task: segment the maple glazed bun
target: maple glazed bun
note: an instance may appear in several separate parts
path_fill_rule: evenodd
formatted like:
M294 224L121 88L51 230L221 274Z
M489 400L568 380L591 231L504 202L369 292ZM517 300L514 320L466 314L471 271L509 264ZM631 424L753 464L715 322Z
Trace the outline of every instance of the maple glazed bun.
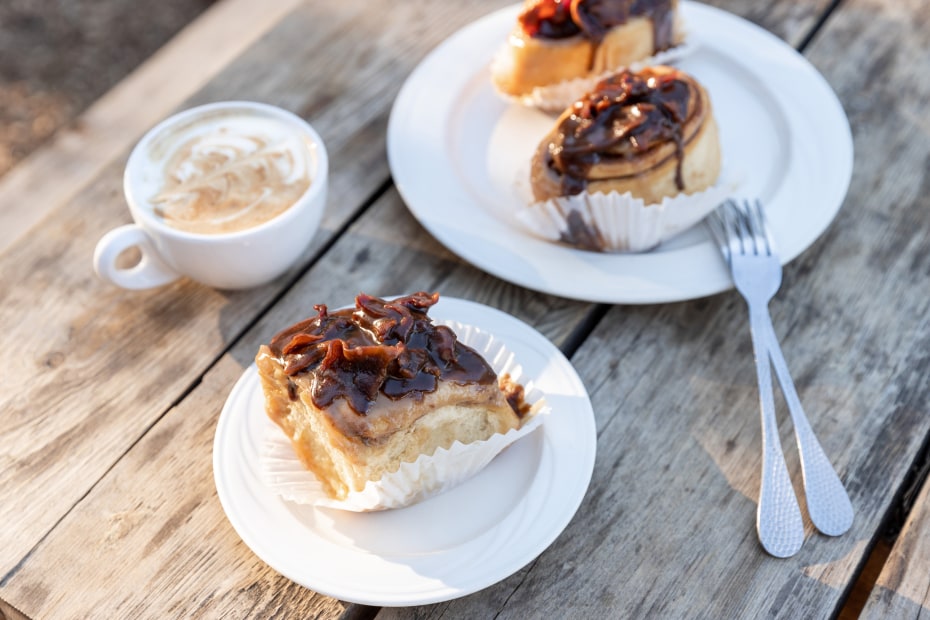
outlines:
M649 204L660 203L663 198L701 191L715 184L720 173L721 159L718 131L710 100L704 88L695 79L681 71L670 67L659 66L644 69L636 73L625 71L608 78L562 113L554 127L539 144L531 162L531 183L534 199L538 201L585 192L592 193L627 192Z
M466 445L520 427L527 410L521 387L504 375L499 378L479 353L460 342L448 326L433 324L426 312L439 298L422 292L388 301L362 294L357 297L355 307L331 312L323 305L315 306L318 314L280 332L269 343L260 347L256 361L266 401L266 413L289 438L296 454L322 484L327 495L339 500L409 463L440 448L448 449L456 440Z
M507 45L492 68L492 82L501 93L517 97L529 94L535 89L570 80L617 70L679 44L683 39L677 17L678 0L527 0L508 39Z

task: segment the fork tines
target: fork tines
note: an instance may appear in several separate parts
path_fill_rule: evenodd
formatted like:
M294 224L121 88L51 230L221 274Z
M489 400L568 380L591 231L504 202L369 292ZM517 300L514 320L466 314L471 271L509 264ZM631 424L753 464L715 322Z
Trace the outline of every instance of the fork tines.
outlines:
M772 255L776 253L774 240L771 235L765 213L760 200L743 200L741 204L733 199L728 199L717 208L705 221L715 241L728 262L731 260L731 252L735 252L760 255ZM743 244L750 245L745 248Z

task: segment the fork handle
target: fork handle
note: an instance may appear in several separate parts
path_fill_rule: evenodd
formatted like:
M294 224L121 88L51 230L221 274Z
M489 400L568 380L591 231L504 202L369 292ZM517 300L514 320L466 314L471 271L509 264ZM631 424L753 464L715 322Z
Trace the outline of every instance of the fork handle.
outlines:
M760 542L767 552L776 557L790 557L799 551L804 541L804 527L799 505L789 475L781 447L776 417L766 327L766 323L770 323L767 308L759 308L750 304L750 325L759 390L762 425L763 457L760 495L757 512L757 530Z
M766 312L764 330L769 354L784 395L793 423L800 456L808 512L815 527L824 534L838 536L850 530L854 517L854 511L846 490L816 437L804 412L770 318Z

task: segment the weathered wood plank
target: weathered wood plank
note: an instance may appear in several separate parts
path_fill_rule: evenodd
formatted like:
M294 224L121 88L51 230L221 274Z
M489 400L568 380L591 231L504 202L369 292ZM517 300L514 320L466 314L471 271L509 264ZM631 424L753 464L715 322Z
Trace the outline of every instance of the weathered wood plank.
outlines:
M807 0L800 2L777 0L770 2L746 2L742 0L711 0L704 3L732 12L766 29L796 48L806 39L830 5L829 0Z
M199 387L179 407L172 409L83 501L93 509L73 511L6 587L10 597L35 618L68 617L130 618L157 617L273 617L283 609L302 617L339 617L345 606L337 601L314 596L257 561L222 516L212 478L212 439L222 399L217 397L241 375L242 368L227 356L209 372ZM53 554L54 565L34 571L47 553ZM66 583L81 583L75 590L59 587ZM133 584L128 589L117 584Z
M831 25L848 41L863 37L863 46L855 46L848 55L824 60L843 87L841 94L852 123L861 129L861 142L870 157L863 166L875 170L860 186L872 193L872 200L862 200L863 219L880 225L879 243L865 251L867 261L875 266L870 273L846 272L863 286L875 275L880 279L897 275L881 273L891 266L910 277L895 288L885 285L869 291L887 306L886 325L871 323L877 342L891 324L905 333L921 315L925 321L907 337L910 351L892 355L893 342L873 347L867 358L870 365L891 364L895 368L885 393L886 408L892 408L894 425L888 430L877 424L874 428L876 441L863 472L864 483L886 488L891 496L913 460L914 449L927 425L927 356L918 354L921 346L926 352L927 338L920 335L926 333L926 308L909 303L899 307L898 290L910 286L925 290L930 267L926 261L926 229L911 227L930 206L930 124L926 122L930 92L926 84L914 79L927 63L914 65L914 59L926 59L930 6L912 1L883 6L861 1L844 8ZM927 484L891 551L861 617L923 617L930 608L930 549L926 546L930 531ZM845 253L858 253L853 235L845 245ZM892 472L877 463L889 459L895 466ZM894 41L885 40L882 32L895 32ZM888 504L875 505L876 512Z
M0 251L4 250L42 219L64 204L86 184L91 182L151 126L164 117L258 39L298 4L301 0L281 0L265 5L247 0L222 0L209 9L81 115L72 126L58 132L49 144L39 149L0 179Z
M761 441L755 383L744 303L734 292L670 307L613 308L572 359L593 398L599 428L598 457L589 494L570 527L539 559L523 571L484 592L450 603L409 610L383 610L378 617L538 617L557 609L567 617L828 617L835 613L915 455L930 431L927 404L930 400L930 302L925 291L930 268L925 246L930 233L928 184L930 93L925 83L914 79L928 45L930 8L914 0L892 6L871 2L844 2L807 51L810 58L839 93L853 124L857 157L852 186L844 208L826 235L787 269L781 293L772 304L775 325L812 424L850 492L858 515L851 533L833 540L808 530L807 544L795 558L777 561L760 550L754 529ZM794 479L800 481L797 452L787 422L780 429ZM926 570L912 573L922 603L927 588Z
M156 291L135 293L110 288L93 277L90 260L95 242L106 230L129 219L120 195L121 156L28 236L10 247L0 258L0 322L18 327L1 335L4 374L0 379L0 404L6 424L0 431L0 520L18 525L0 530L0 597L18 562L91 487L204 372L288 281L288 276L258 290L236 293L219 292L184 281ZM422 56L452 30L497 5L473 3L444 12L423 12L420 3L395 3L388 14L373 14L365 2L302 5L205 88L200 96L212 99L247 98L264 100L299 111L318 127L331 153L331 196L323 227L307 253L308 260L388 177L383 138L390 104L404 77ZM420 37L406 37L413 27Z
M190 617L270 617L280 613L287 617L339 617L346 605L295 585L263 564L241 542L222 512L213 483L211 444L220 408L233 384L252 360L259 344L283 327L313 313L312 304L323 302L335 305L350 303L358 292L401 293L422 289L437 290L448 296L463 296L504 309L538 327L554 342L561 342L588 311L591 305L536 294L501 282L466 265L427 235L409 214L393 190L376 203L350 230L214 368L182 403L165 414L33 551L26 562L4 585L4 595L36 617ZM80 595L59 586L80 579ZM114 588L116 583L135 584L133 588Z
M4 601L0 600L0 619L5 620L30 620L26 616Z
M473 268L453 254L428 234L409 213L395 190L391 188L334 246L261 320L236 346L235 351L246 350L250 355L279 329L311 314L313 304L322 301L333 307L351 304L359 292L381 295L403 294L419 290L438 291L444 296L466 298L501 309L535 327L558 346L563 343L578 323L585 318L592 305L537 293L502 281Z
M889 554L883 569L877 579L860 617L867 620L889 618L918 618L930 614L930 480L924 485L904 526Z

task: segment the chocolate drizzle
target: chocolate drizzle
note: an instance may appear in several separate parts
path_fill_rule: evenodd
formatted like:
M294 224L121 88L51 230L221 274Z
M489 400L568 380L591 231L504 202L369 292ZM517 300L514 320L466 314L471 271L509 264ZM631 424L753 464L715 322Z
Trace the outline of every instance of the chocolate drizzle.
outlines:
M529 36L550 39L562 39L578 35L582 31L573 20L570 9L570 0L540 0L526 9L519 15L518 20L523 29Z
M577 210L573 210L568 213L566 220L567 229L560 233L560 241L581 249L592 251L602 251L605 246L605 242L596 227L589 225Z
M283 361L285 373L291 377L310 375L310 397L318 408L324 408L343 397L356 413L364 416L380 393L394 400L410 396L417 398L436 389L439 381L450 381L460 384L490 384L497 380L495 373L477 352L457 340L452 330L445 326L433 324L426 311L438 301L439 295L421 292L389 301L362 294L357 297L355 307L330 313L325 305L313 306L319 314L278 333L269 344L272 353Z
M672 73L656 74L647 69L639 73L624 71L602 81L589 93L573 104L569 114L564 116L548 149L547 165L561 177L562 195L578 194L586 189L592 166L618 159L632 160L669 141L675 143L676 169L676 184L679 190L684 190L681 168L684 150L683 126L690 116L698 111L699 102L691 84Z
M558 40L580 34L596 42L600 42L612 28L627 23L631 18L644 17L652 20L655 52L667 49L673 45L673 11L672 0L539 0L522 12L518 20L528 36Z

